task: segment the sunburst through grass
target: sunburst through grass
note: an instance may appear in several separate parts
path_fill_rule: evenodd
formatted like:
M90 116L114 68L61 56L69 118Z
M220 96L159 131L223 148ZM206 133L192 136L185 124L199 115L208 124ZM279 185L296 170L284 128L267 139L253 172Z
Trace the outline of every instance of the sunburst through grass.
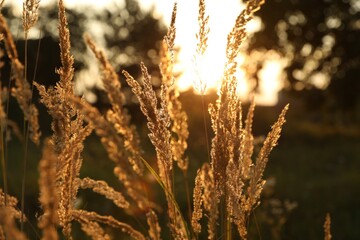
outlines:
M260 0L249 0L237 17L235 23L227 36L224 62L217 101L208 106L204 104L204 114L210 112L213 137L208 147L208 158L203 159L203 164L195 177L195 187L192 194L186 181L193 181L188 178L189 159L186 154L187 142L189 136L187 118L179 97L174 70L174 44L176 32L177 3L173 8L170 27L161 44L161 62L160 66L162 81L159 95L152 85L151 77L144 63L140 63L142 81L138 81L126 71L122 71L130 88L139 101L140 109L147 121L148 136L156 152L156 161L154 165L142 149L139 136L122 101L122 91L119 77L101 49L96 44L89 35L85 35L84 40L99 62L105 91L111 107L104 115L96 108L74 94L73 84L74 78L74 58L71 53L70 34L63 0L58 0L61 67L57 70L60 80L56 85L48 88L37 83L35 85L40 95L40 102L45 105L52 119L51 127L53 132L51 138L44 140L43 155L39 165L40 177L40 196L39 201L43 212L37 221L42 234L41 239L47 240L61 238L57 231L61 229L61 235L68 239L72 239L76 222L85 235L93 239L112 239L109 228L118 229L125 235L134 239L198 239L202 228L200 219L207 216L207 239L240 237L244 240L248 238L248 225L253 210L258 206L261 193L265 183L263 176L271 150L277 145L288 107L285 107L272 127L255 159L254 155L254 138L252 134L252 126L255 104L252 103L244 120L238 90L237 77L238 59L242 43L246 37L246 25L264 2ZM80 176L83 161L84 140L94 131L99 138L113 164L113 172L123 186L118 190L104 181ZM31 94L23 67L17 58L17 53L5 20L1 14L0 19L0 28L5 40L7 54L15 68L15 86L12 91L20 104L26 120L30 122L31 137L39 132L36 127L37 115L31 104ZM143 217L139 218L142 228L114 218L112 215L106 215L80 208L76 204L80 189L89 189L111 201L124 213L134 217L131 210L136 208ZM16 208L17 200L0 189L0 239L26 239L24 232L18 230L13 219L20 219L24 223L24 208L21 212ZM204 0L199 0L198 23L197 46L193 61L198 68L202 59L206 54L208 43L208 35L212 28L208 24L211 17L206 11L206 4ZM159 206L156 199L151 199L145 190L144 183L149 180L146 173L150 173L163 190L167 206ZM176 194L177 185L175 179L177 170L182 170L187 194L187 207L179 206ZM25 31L33 24L32 5L27 3L24 6L25 25ZM199 71L199 90L203 95L207 87ZM166 225L161 227L158 217L166 218ZM237 236L232 233L231 228L237 229ZM2 119L6 119L5 113L1 111ZM170 231L168 236L165 230L168 226ZM189 195L193 195L192 202Z

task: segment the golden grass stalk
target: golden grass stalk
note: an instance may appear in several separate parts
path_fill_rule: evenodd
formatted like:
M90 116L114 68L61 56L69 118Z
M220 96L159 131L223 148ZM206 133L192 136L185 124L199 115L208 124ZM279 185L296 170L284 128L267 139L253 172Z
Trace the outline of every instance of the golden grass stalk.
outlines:
M266 138L253 166L251 165L249 178L244 173L240 165L239 169L234 168L232 159L228 165L227 172L230 176L227 180L227 207L231 221L236 224L240 235L242 239L247 239L247 225L249 217L254 208L258 207L261 192L265 183L263 179L263 173L267 164L269 155L271 151L277 144L281 131L282 127L285 122L285 115L288 109L288 105L286 105L280 114L278 119L272 127ZM254 108L250 106L248 117L253 114ZM248 141L244 138L244 144ZM245 129L250 127L246 127Z
M66 131L71 131L73 134L69 136L67 144L64 149L60 152L59 157L60 166L58 172L60 187L60 196L59 209L58 213L59 215L60 223L66 236L70 236L71 226L70 222L72 221L71 210L74 206L78 189L78 184L76 180L79 176L80 169L82 164L81 154L83 150L83 142L87 136L92 132L92 126L88 125L85 127L83 127L83 119L78 114L78 118L74 121L71 122L69 127Z
M11 90L12 96L15 97L22 111L23 111L25 120L29 122L30 128L30 138L34 143L38 145L41 134L39 129L38 116L38 110L35 105L31 103L32 93L30 85L24 75L24 67L18 58L18 54L12 35L4 18L2 14L0 14L0 32L4 37L6 51L10 59L12 64L13 72L12 78L15 82L15 86Z
M48 109L49 113L53 116L53 120L52 127L54 132L52 140L55 150L58 155L57 176L57 180L60 193L59 206L58 212L60 223L66 236L70 237L71 225L72 218L71 213L76 197L78 188L77 180L82 163L81 154L84 148L83 143L86 137L92 132L93 128L91 125L84 126L84 116L80 114L80 112L73 109L74 108L64 101L56 102L61 96L65 99L63 89L58 85L58 89L50 89L46 91L44 86L42 86L35 84L39 91L41 96L41 100Z
M255 107L255 103L254 99L253 99L249 108L245 122L245 127L243 133L244 133L243 142L241 148L243 156L242 157L242 161L240 166L242 167L242 174L245 179L249 179L250 177L250 172L252 164L252 158L254 147L254 138L252 132L252 126L254 114Z
M53 117L52 128L53 132L52 143L58 156L59 162L57 170L57 180L60 194L58 214L60 225L63 229L63 232L67 238L71 238L71 231L72 211L79 186L77 181L82 163L81 153L84 147L83 142L88 135L92 132L93 128L91 125L84 126L84 116L75 108L71 102L65 100L67 95L73 95L73 80L74 70L73 65L74 59L70 52L70 36L63 1L59 0L58 4L59 10L58 16L59 18L60 56L62 66L56 71L60 76L60 81L56 84L55 88L49 88L47 91L44 86L34 83L38 89L41 97L41 101L48 109L49 114Z
M201 232L201 226L199 222L203 215L202 209L203 201L202 197L203 187L204 182L203 181L203 175L204 175L203 171L199 169L196 176L195 181L195 186L193 190L193 210L192 214L191 223L193 230L196 234Z
M28 32L31 27L34 26L38 19L38 11L40 0L25 0L23 3L23 17L22 22L24 31L26 36Z
M257 157L255 163L254 167L252 171L248 190L248 194L249 198L248 203L249 210L257 204L260 197L261 191L265 182L262 178L266 166L268 161L268 157L273 148L276 146L281 133L282 127L286 120L285 119L286 112L288 111L289 105L286 105L280 114L278 119L272 127L271 131L269 132Z
M89 219L79 217L78 219L77 219L81 226L81 229L89 236L94 240L109 240L111 239L109 235L105 233L104 229L96 222L92 221L87 220Z
M152 240L161 240L161 235L160 237L161 229L161 228L158 222L158 220L157 216L154 211L151 210L146 214L147 218L147 222L149 226L149 235Z
M112 124L109 123L100 113L95 107L93 107L88 103L84 101L79 98L72 95L66 95L66 101L72 104L85 116L85 120L93 126L97 126L95 129L96 134L98 135L108 154L109 158L117 164L125 168L126 168L126 164L123 163L125 159L125 155L126 153L123 148L124 144L123 140L118 135Z
M59 32L60 44L60 56L62 67L56 71L60 76L60 80L59 85L63 91L69 94L73 94L73 82L72 84L74 74L74 70L73 66L74 62L74 58L70 51L71 47L70 40L70 35L68 27L68 22L66 17L65 8L63 0L59 0L58 3L59 13L58 11L59 24L58 28Z
M170 56L172 63L174 60L174 45L176 34L176 29L175 25L177 13L177 2L175 2L173 7L171 20L169 28L167 33L165 37L164 36L164 41L165 41L167 46L169 49Z
M16 223L15 224L15 219L26 221L26 219L22 217L23 215L20 210L17 209L18 200L14 197L7 194L3 192L3 191L0 187L0 239L16 239L23 240L27 239L25 235L18 229ZM6 236L7 238L4 237Z
M53 152L53 147L50 140L46 140L43 150L43 155L40 161L39 165L40 179L39 177L40 195L39 200L43 211L43 215L39 218L38 223L39 228L42 229L43 234L41 240L57 240L58 238L56 227L59 221L57 212L59 203L57 188L56 184L56 175L57 155Z
M18 59L18 54L15 43L13 39L12 33L11 33L7 23L3 15L1 13L0 15L0 32L5 43L5 46L6 52L11 61L13 59Z
M22 214L20 213L22 212L17 209L18 200L14 197L7 194L6 199L7 200L5 204L5 194L1 188L0 189L0 208L2 208L7 207L8 211L11 211L11 213L16 219L20 219Z
M149 200L143 188L142 180L136 171L127 164L127 152L124 146L124 142L115 129L113 125L109 122L100 114L98 110L87 103L73 96L67 96L66 100L72 102L76 108L84 114L86 121L95 126L98 126L95 129L96 134L100 137L101 141L107 152L109 157L116 165L114 169L114 173L124 186L128 196L134 201L139 209L146 213L153 212L147 216L147 222L152 224L150 228L154 227L156 224L155 219L157 219L155 213L151 210L160 208L154 203ZM122 207L127 207L127 203L121 202ZM103 192L102 187L98 189L98 190ZM96 185L94 180L90 180ZM116 198L112 196L111 199Z
M208 35L210 31L209 24L209 17L206 13L206 7L205 0L199 0L198 21L199 26L199 30L197 34L196 32L197 45L194 57L195 72L197 73L197 77L198 77L197 81L194 81L194 85L195 89L201 93L202 95L205 94L207 86L205 80L204 80L199 72L199 68L202 64L202 61L208 46L207 42L208 40Z
M127 163L127 155L124 147L124 143L121 137L117 133L112 124L111 124L101 115L97 109L93 107L89 104L73 96L68 96L66 99L74 104L76 108L84 114L85 120L94 126L98 126L95 129L96 134L100 137L101 141L107 152L109 157L116 165L114 169L115 174L124 185L126 190L128 194L137 204L140 209L145 210L155 205L148 201L148 199L144 196L144 192L141 186L140 182L141 180L136 172L133 172Z
M203 217L202 207L205 209L209 218L208 223L208 239L214 239L216 235L216 223L218 216L218 198L216 194L214 182L214 176L211 168L209 164L205 163L199 171L198 169L197 175L195 181L195 186L193 195L194 203L194 208L191 221L192 227L195 233L201 233L201 226L198 221Z
M246 36L245 25L248 23L255 11L259 9L260 5L265 2L261 0L252 0L248 1L244 10L239 15L232 30L228 35L227 39L226 56L227 60L225 64L223 77L220 88L219 97L215 105L211 105L209 110L212 116L212 125L215 135L212 141L212 148L211 153L212 161L212 165L214 169L215 179L218 191L223 191L225 188L226 176L225 172L230 153L227 149L230 140L225 137L231 130L231 117L233 114L233 107L237 104L238 100L236 92L237 84L237 80L234 75L237 68L237 63L236 58L241 50L240 47L242 42Z
M189 135L188 126L188 117L185 111L183 110L182 105L178 98L179 97L179 93L176 87L175 80L173 72L173 61L170 56L173 55L173 51L168 45L165 39L162 42L160 52L160 62L159 66L162 77L162 82L167 86L166 90L167 110L169 114L171 121L171 132L172 130L171 143L173 156L179 168L185 172L187 171L188 165L188 159L184 155L187 148L187 140ZM169 29L176 29L172 25ZM167 35L170 39L170 30Z
M331 218L329 213L327 213L325 219L324 226L323 224L324 230L324 240L330 240L332 239L331 230Z
M79 179L80 183L79 182L79 187L83 189L88 189L88 188L112 201L113 201L114 204L120 208L128 208L129 204L121 193L115 190L106 183L105 181L95 180L89 178L85 178L83 179Z
M129 225L121 222L115 219L111 216L103 216L98 214L94 212L90 212L81 210L74 210L73 209L72 214L76 220L80 221L91 221L100 223L105 224L111 227L120 229L122 232L126 233L134 239L145 240L145 238L141 233L134 229Z
M123 70L127 82L138 99L140 103L140 108L148 121L147 125L150 132L149 135L150 140L155 148L157 157L157 164L158 166L160 179L164 183L164 187L168 205L168 216L170 220L170 228L175 239L185 239L188 233L184 219L180 211L177 209L175 200L172 197L173 190L172 185L172 178L171 180L172 173L173 155L170 141L171 137L171 134L168 128L170 124L170 117L167 109L168 103L166 96L167 90L167 86L162 83L160 97L160 108L157 107L157 100L155 92L152 87L151 78L144 64L142 62L140 66L143 76L143 85L140 85L130 74Z
M1 238L5 240L6 239L27 240L28 239L25 234L18 229L15 223L14 218L13 210L8 207L0 207L0 238Z
M205 0L199 0L199 8L198 17L199 31L196 35L197 42L197 46L196 53L203 56L206 51L208 46L207 44L208 36L210 29L208 24L209 20L209 16L207 15L206 14L206 7Z
M89 47L96 57L100 65L102 72L102 79L103 85L112 106L112 109L107 112L106 117L109 122L111 122L117 131L124 139L125 149L133 156L129 156L129 160L134 169L138 174L142 174L143 170L143 165L137 156L141 153L140 142L139 137L136 131L136 127L130 124L130 116L127 111L123 106L123 95L121 91L121 86L119 78L116 72L107 59L102 49L97 48L94 42L89 35L85 34L84 37L86 43Z
M143 85L141 86L130 74L123 70L127 82L138 99L140 103L140 108L143 113L146 117L148 121L147 125L150 132L149 137L151 141L155 148L157 155L159 174L162 180L166 185L167 188L172 189L171 185L170 172L172 169L172 152L170 142L170 138L171 134L167 127L170 125L170 120L168 115L167 108L158 109L157 104L158 103L157 99L156 94L152 87L151 78L144 64L141 62L141 69L143 76Z

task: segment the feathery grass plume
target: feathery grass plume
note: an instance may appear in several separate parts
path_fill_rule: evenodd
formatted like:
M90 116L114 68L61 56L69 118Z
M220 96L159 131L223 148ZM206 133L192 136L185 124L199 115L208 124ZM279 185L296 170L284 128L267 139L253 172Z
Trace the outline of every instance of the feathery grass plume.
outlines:
M273 148L276 146L281 133L282 127L286 120L285 119L286 112L288 111L289 105L287 104L282 111L278 118L278 119L272 127L271 131L269 132L257 157L253 168L251 174L248 191L248 200L247 204L249 214L251 209L258 203L261 191L265 182L262 178L266 165L268 161L268 157Z
M58 238L56 227L58 224L58 217L57 213L58 209L58 193L56 184L56 173L57 155L54 153L53 148L51 141L47 139L45 142L41 159L39 165L40 179L39 177L40 195L39 200L44 213L40 217L38 221L38 225L40 229L42 229L43 234L41 240L57 240Z
M226 169L226 173L228 177L226 180L226 201L227 209L231 222L234 222L242 239L247 239L247 223L250 215L254 208L256 208L259 203L260 196L265 182L262 178L268 159L268 157L271 151L277 144L281 132L282 126L285 122L285 115L288 109L288 104L282 111L276 123L272 126L272 130L269 132L257 157L254 166L246 166L246 168L250 168L250 178L246 175L247 173L242 166L235 165L234 160L230 158ZM254 108L253 102L249 109L248 118L247 116L244 132L243 142L241 146L249 145L254 143L248 142L247 135L252 133L250 132L245 132L251 130L251 125ZM242 146L241 148L243 152L242 159L240 159L239 164L247 163L244 158L250 157L244 148Z
M81 229L89 236L94 240L111 240L110 236L107 234L106 234L104 230L97 222L91 221L85 218L81 218L77 219L81 226Z
M99 62L102 72L102 79L103 85L112 106L112 109L107 112L106 116L107 120L113 124L119 134L123 136L126 150L130 153L129 160L134 169L138 174L142 174L144 166L137 156L141 154L140 142L139 137L136 131L136 127L130 124L130 116L127 111L123 106L123 94L121 91L121 86L120 81L118 75L105 56L105 54L102 49L97 48L94 42L87 33L84 37L86 43L91 50L94 54Z
M29 122L30 126L30 137L33 142L38 145L40 138L41 134L39 129L38 116L38 110L35 105L31 103L32 93L30 85L24 75L24 67L18 58L18 54L16 48L12 35L4 18L2 14L0 14L0 33L4 36L5 46L7 54L11 61L13 71L12 79L15 80L15 86L11 90L12 96L15 97L22 111L23 111L25 120Z
M196 53L200 55L204 55L204 54L207 49L207 44L208 36L210 29L208 25L209 17L210 16L206 15L206 7L205 0L199 0L199 8L198 17L199 31L196 35L196 39L198 40L197 45Z
M155 204L150 202L144 194L145 193L140 184L141 180L138 175L127 163L126 149L123 148L124 144L123 140L117 133L113 125L108 122L100 113L96 108L91 106L88 102L82 101L78 98L73 96L67 96L66 100L73 103L77 109L83 113L86 121L94 126L98 126L95 129L95 133L99 136L102 143L104 147L107 152L109 157L116 165L114 172L118 179L123 183L128 194L137 204L142 211L146 211L157 206Z
M169 101L168 107L169 115L172 121L172 125L171 130L174 135L173 135L171 139L171 143L174 160L176 161L177 165L182 171L186 172L188 168L189 163L188 158L184 156L186 150L188 145L187 140L189 135L188 126L188 117L185 111L183 110L182 105L178 98L179 94L177 90L172 86L168 95L169 96L168 103Z
M240 227L238 226L239 232L245 230L240 228L246 224L239 224L245 221L245 216L243 213L243 204L245 197L243 192L247 183L245 181L247 180L246 173L250 169L252 162L251 157L253 149L252 135L251 131L254 106L254 101L250 106L245 124L245 128L243 128L242 119L242 109L240 99L237 99L237 103L229 107L231 112L229 116L231 125L227 134L230 134L228 143L229 157L226 169L226 190L224 196L226 208L226 218L227 223L236 222ZM249 147L249 149L245 148Z
M232 113L233 106L237 104L238 98L236 92L237 84L237 80L234 75L237 68L237 62L236 58L240 51L240 47L242 42L246 36L245 26L253 16L254 12L259 9L260 5L264 3L264 0L251 0L248 1L244 10L240 13L235 22L235 24L232 30L228 35L227 39L226 56L227 60L225 64L223 77L218 95L219 95L216 105L211 105L209 110L212 115L212 125L215 135L212 141L212 149L211 151L212 165L214 169L215 179L218 191L222 192L225 188L225 183L226 181L225 176L226 168L230 153L227 149L230 139L226 138L227 133L231 131L231 121L230 117Z
M196 176L195 181L195 186L193 190L193 208L194 208L192 213L191 224L194 232L196 233L200 233L201 231L201 226L198 221L202 218L203 214L202 209L203 201L202 197L203 185L203 177L204 173L203 173L202 169L199 169Z
M167 109L169 116L171 120L171 130L173 134L170 141L171 141L172 150L174 159L177 163L178 167L186 173L188 166L188 159L184 155L185 151L187 148L187 140L189 135L187 119L188 119L186 112L183 111L181 103L178 98L179 97L179 93L175 85L175 80L173 70L174 61L172 57L174 54L173 46L169 45L174 43L175 34L171 33L174 31L176 32L175 24L176 14L176 7L174 6L173 16L170 27L167 34L162 42L160 50L160 62L159 66L162 78L163 84L167 86L166 90Z
M82 164L82 159L81 154L83 150L83 143L86 137L91 133L93 129L91 125L83 126L83 115L82 117L78 111L77 118L73 121L71 121L69 127L68 125L65 134L68 135L68 140L67 144L63 150L59 155L60 166L58 171L59 173L60 192L61 196L59 203L59 214L60 224L63 228L65 235L70 236L71 226L70 222L72 221L71 210L74 206L78 189L78 184L76 180L79 176L80 169Z
M243 131L244 136L243 138L243 142L240 147L242 155L240 165L242 169L242 174L244 179L248 179L250 178L250 174L252 163L252 158L254 147L254 138L252 132L252 126L254 114L255 107L255 103L254 98L253 98L250 105L245 122L245 127Z
M120 192L116 191L105 182L106 181L94 180L89 178L85 178L83 179L79 179L80 182L79 185L80 188L85 189L89 188L93 190L95 192L106 197L107 199L112 200L114 204L120 208L128 208L129 204L124 197Z
M78 183L76 180L78 177L82 162L81 154L84 148L83 143L86 137L92 132L93 128L91 124L84 126L84 116L79 111L74 109L70 102L66 101L63 90L58 84L56 89L51 88L46 91L45 87L38 84L34 83L38 89L41 96L41 101L48 109L48 111L53 118L52 127L54 133L51 141L57 155L58 155L57 176L58 187L60 194L58 214L60 223L66 236L70 238L71 224L72 218L71 213L76 197L78 189ZM56 101L62 98L60 102Z
M67 96L66 100L72 102L76 108L84 114L86 121L97 127L95 130L96 134L100 137L101 141L107 152L110 159L115 162L116 166L114 169L114 173L124 186L128 196L134 201L140 210L146 213L147 220L151 229L156 226L157 216L151 209L159 209L159 207L154 203L150 201L146 195L146 191L144 191L141 177L126 162L126 149L123 148L124 144L123 140L120 137L112 124L107 121L99 112L98 110L87 103L73 96ZM127 208L128 204L124 201L121 201L121 206ZM93 180L89 180L96 185L97 183ZM84 187L82 183L81 182L80 187ZM111 200L116 197L111 196ZM152 212L151 215L147 213ZM160 227L159 229L158 228L160 234Z
M17 209L18 200L14 197L9 195L9 194L4 193L2 189L0 187L0 240L2 236L3 237L2 239L6 240L5 236L7 236L9 240L10 239L17 239L21 240L23 239L27 239L26 237L17 227L14 220L16 219L26 221L26 218L22 218L23 215L21 211Z
M150 239L155 240L161 240L161 235L160 237L161 229L159 225L157 216L154 211L150 210L146 215L147 219L147 222L149 226L149 233Z
M62 67L56 71L60 76L59 87L65 92L70 94L73 93L73 84L72 82L74 74L74 70L73 66L74 62L74 58L70 51L71 47L70 40L70 33L68 27L68 22L66 17L65 8L63 0L59 0L58 3L59 13L58 11L59 24L58 28L59 32L60 44L60 56Z
M128 72L123 71L127 82L138 99L140 103L140 108L148 121L147 125L150 132L149 135L150 140L155 148L157 157L157 163L159 171L159 175L167 191L165 191L168 205L168 214L170 221L170 228L175 239L185 239L188 233L184 219L174 203L175 200L169 196L168 192L172 193L172 171L173 158L170 140L171 138L171 134L169 130L170 120L169 114L167 108L168 104L166 96L167 88L166 84L163 83L161 87L160 100L160 108L157 107L157 100L155 92L152 87L151 78L144 64L141 62L141 69L143 76L143 83L142 87Z
M40 0L24 0L23 5L23 13L22 20L23 28L25 32L25 34L26 36L28 32L31 27L34 26L38 19L38 11Z
M91 125L96 126L95 130L96 134L100 137L100 139L108 154L109 158L117 164L126 169L127 164L123 163L126 157L125 156L126 151L123 147L124 143L122 139L117 133L116 129L103 117L97 109L86 102L81 100L81 99L72 95L67 95L65 98L66 101L72 104L85 116L85 120Z
M208 40L208 35L210 31L209 24L208 25L209 20L209 16L207 15L206 14L206 7L205 0L199 0L199 5L198 18L199 30L197 34L196 32L197 45L194 57L195 72L197 73L197 77L198 77L197 81L194 81L194 88L202 94L205 94L207 86L205 81L203 81L202 77L199 72L199 66L201 66L203 59L204 56L208 46L207 42Z
M324 230L324 240L330 240L332 239L331 230L331 218L329 213L327 213L325 219L324 226L323 224Z
M216 195L213 172L210 165L208 163L204 163L201 169L198 170L197 175L195 181L195 186L193 196L194 208L191 221L192 226L195 233L201 233L201 226L198 221L203 217L202 207L207 213L208 219L208 239L214 239L216 234L216 226L218 215L218 199Z
M5 201L5 194L1 188L0 189L0 208L2 208L6 207L16 219L20 219L22 214L20 210L17 209L18 200L14 197L9 195L8 193L6 196L6 204Z
M66 100L66 95L73 95L73 83L74 69L73 67L74 59L70 52L70 37L66 15L63 0L59 0L58 4L59 10L58 16L59 20L60 54L61 62L62 66L56 71L60 76L60 81L56 84L55 88L50 87L47 91L44 86L34 83L39 91L41 97L40 101L48 108L48 112L53 117L52 128L53 132L52 143L59 160L57 172L57 181L59 184L59 190L60 194L58 215L59 219L59 225L63 228L63 232L67 238L71 238L71 222L73 218L71 214L73 209L79 185L77 181L82 162L81 154L84 148L83 143L85 139L93 130L93 126L89 124L84 127L84 115L74 107L72 103Z
M14 219L14 215L12 209L9 209L9 207L0 207L0 237L4 237L3 239L10 239L23 240L27 240L27 238L24 233L19 230L16 225ZM7 238L5 238L6 235Z
M235 223L242 239L247 239L247 227L249 216L258 203L263 186L265 182L262 178L265 167L268 160L268 156L274 146L276 145L279 138L282 126L285 122L285 115L288 109L288 104L282 111L277 121L272 127L261 149L254 166L251 159L254 146L253 137L251 131L255 105L253 100L249 108L244 127L241 121L242 117L240 100L238 98L238 103L232 108L232 112L229 116L231 121L232 127L226 127L227 148L226 152L228 159L226 170L226 179L225 183L226 189L224 192L226 207L228 221ZM229 132L227 129L232 129Z
M164 39L169 50L170 56L172 63L174 60L174 43L176 35L176 29L175 25L177 13L177 2L175 2L173 7L171 19L170 25L167 33Z
M158 101L157 102L156 94L152 87L151 78L144 64L141 62L141 69L143 76L143 83L142 87L127 71L123 70L127 82L138 99L140 103L140 108L144 115L146 116L148 123L147 125L150 132L149 137L156 150L158 167L159 169L159 174L162 180L166 185L167 189L171 189L172 183L171 185L170 173L172 169L172 153L170 143L170 137L171 135L168 129L170 123L167 111L167 108L158 109L157 105Z
M15 43L13 39L12 33L11 33L7 23L3 15L1 13L0 15L0 32L3 38L4 39L6 52L10 60L17 59L18 59L18 54Z
M73 210L72 213L75 219L79 221L79 222L84 221L89 221L101 223L107 225L111 227L120 229L123 232L129 234L129 236L135 239L144 240L146 239L141 233L134 229L129 225L121 222L115 219L111 216L103 216L98 214L94 212L90 212L81 210Z

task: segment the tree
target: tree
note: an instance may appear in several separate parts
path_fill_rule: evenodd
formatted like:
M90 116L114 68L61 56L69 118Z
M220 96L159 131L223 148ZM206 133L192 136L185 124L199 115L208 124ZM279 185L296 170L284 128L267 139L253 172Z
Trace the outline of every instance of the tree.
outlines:
M356 43L360 37L360 10L358 1L354 0L333 1L329 0L311 1L290 0L292 1L277 0L267 2L259 13L263 21L264 27L262 31L256 33L250 44L250 51L255 51L263 48L276 50L289 61L285 69L286 73L285 92L302 96L310 96L307 106L313 106L331 111L338 108L343 112L355 112L360 103L360 82L358 78L360 74L360 45Z
M98 68L95 58L88 50L83 40L83 35L86 31L97 41L98 45L107 51L108 57L118 71L125 69L135 77L140 77L139 61L143 61L148 66L149 72L153 74L155 79L160 75L158 68L158 49L162 38L166 30L165 26L157 19L152 16L151 12L143 12L136 0L124 0L124 4L115 3L102 11L97 11L93 8L84 9L80 8L66 10L71 38L72 52L75 58L75 69L78 73L85 69L94 68ZM58 33L57 29L58 23L56 2L55 4L40 9L39 20L35 27L42 33L36 37L40 38L39 61L47 63L41 64L41 68L37 68L37 74L36 81L42 84L49 85L53 85L59 79L54 69L60 66L59 61ZM28 54L29 64L28 70L31 77L35 68L36 58L39 39L32 39L29 43L30 46ZM13 15L12 9L8 7L3 7L2 14L8 19L12 32L21 32L19 21L19 17ZM17 43L22 60L24 57L24 44L23 40L18 40ZM91 83L87 82L87 88L98 87L100 83L95 81ZM9 65L4 71L3 75L8 76L10 71ZM102 91L93 90L100 96ZM91 79L96 80L96 77L91 76Z

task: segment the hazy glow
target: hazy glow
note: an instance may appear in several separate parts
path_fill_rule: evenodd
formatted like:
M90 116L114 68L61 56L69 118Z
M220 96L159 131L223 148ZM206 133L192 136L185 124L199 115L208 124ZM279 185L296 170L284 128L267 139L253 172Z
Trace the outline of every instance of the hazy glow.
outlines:
M64 0L64 3L66 7L72 8L82 6L96 6L96 8L108 6L107 5L115 1L113 0L100 0L102 1L96 0ZM21 13L22 9L22 5L24 1L25 0L12 0L10 1L5 1L5 5L10 4L14 6L19 6L16 11L19 13ZM40 6L47 6L52 4L55 2L59 2L56 0L41 0L40 2Z
M178 87L182 91L192 88L200 78L205 81L208 89L217 89L222 76L225 62L225 55L227 35L231 30L236 18L244 6L237 1L228 1L226 5L219 1L207 1L207 13L210 17L209 23L210 29L208 44L208 48L206 54L201 60L194 63L193 58L196 46L196 40L195 35L198 30L197 17L198 10L197 1L186 1L178 3L178 12L176 25L177 29L176 43L180 48L179 57L178 55L179 63L176 68L183 73L178 82ZM257 104L266 105L274 105L278 102L277 94L282 86L282 73L285 63L280 60L280 56L273 53L269 55L269 60L265 60L263 69L259 72L259 94L256 94L256 100ZM240 68L236 74L238 82L238 93L243 100L249 100L250 84L243 69ZM155 16L160 17L162 13L166 23L169 23L171 16L172 6L169 1L155 0L156 4L157 2ZM249 34L260 30L262 26L261 20L258 18L250 22L247 27ZM238 59L239 66L246 60L245 56L240 55Z
M260 80L258 93L255 99L258 104L263 105L275 105L278 101L277 94L282 87L282 75L285 62L280 60L279 56L278 58L274 57L265 61L263 67L258 74Z
M319 89L326 89L328 86L330 82L330 76L322 72L317 72L310 76L310 81L313 85Z
M196 40L195 35L198 30L197 16L198 12L198 1L178 0L178 11L176 24L177 32L175 44L179 47L178 63L175 67L175 71L183 72L178 82L179 89L183 91L193 87L195 82L200 80L205 81L208 89L217 89L222 76L225 62L225 53L227 37L232 28L236 18L244 6L241 1L235 0L227 0L225 5L223 1L206 1L207 7L207 13L210 17L209 22L210 30L206 55L201 60L197 62L198 66L194 66L193 60L196 47ZM264 63L264 68L258 73L260 81L258 103L268 105L275 104L277 100L276 94L280 87L281 62L278 60L270 60ZM141 8L145 10L154 10L153 17L163 20L168 25L170 21L174 1L166 0L139 0ZM66 7L74 8L91 6L99 10L114 3L118 6L122 6L125 1L117 0L64 0ZM238 81L238 93L244 99L248 99L250 84L246 77L247 75L240 67L236 74ZM247 25L248 34L258 31L262 28L262 21L257 17ZM23 0L5 1L16 6L15 10L19 16L21 13ZM295 22L304 22L303 15L299 13L293 16ZM57 0L41 0L40 6L47 6ZM98 26L96 31L95 23L92 27L92 32L100 32L105 30ZM239 65L246 58L243 56L239 56ZM304 53L308 54L309 49L303 49ZM330 43L329 39L324 39L326 43Z

